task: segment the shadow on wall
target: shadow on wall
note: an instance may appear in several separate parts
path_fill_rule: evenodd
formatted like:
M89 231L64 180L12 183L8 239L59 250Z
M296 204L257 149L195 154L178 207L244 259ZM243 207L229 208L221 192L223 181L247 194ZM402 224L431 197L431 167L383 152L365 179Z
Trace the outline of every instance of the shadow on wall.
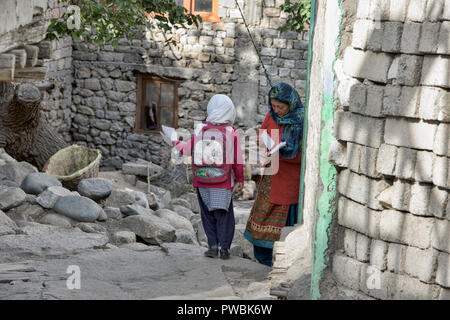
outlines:
M338 91L340 108L336 111L334 134L337 140L330 153L330 161L339 167L338 190L341 195L338 208L339 224L346 227L344 245L347 255L360 261L354 261L360 283L349 281L347 276L339 279L344 270L338 271L339 267L349 268L349 264L335 256L333 262L335 276L350 288L380 299L401 298L413 298L426 299L437 298L439 288L427 284L449 287L449 254L450 214L447 203L450 186L449 102L450 34L449 8L444 8L444 1L399 1L359 0L351 45L346 48L341 61L336 62L335 69L339 84ZM368 289L366 279L369 266L381 271L381 289ZM388 271L416 278L411 282L403 276L398 276ZM407 287L412 282L417 293Z

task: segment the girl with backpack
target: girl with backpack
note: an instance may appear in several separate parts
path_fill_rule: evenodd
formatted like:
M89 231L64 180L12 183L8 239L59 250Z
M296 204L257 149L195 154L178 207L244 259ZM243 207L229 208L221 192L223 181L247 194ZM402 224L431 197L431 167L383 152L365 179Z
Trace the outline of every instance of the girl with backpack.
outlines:
M244 176L242 152L238 131L232 125L236 117L235 106L228 96L221 94L216 94L209 101L207 107L207 119L197 126L193 135L189 141L185 142L176 141L172 143L181 154L192 156L193 186L197 192L197 196L201 211L201 219L208 241L209 249L205 252L205 256L214 258L219 256L219 246L220 248L220 259L229 259L229 251L235 231L235 223L232 198L232 192L236 183L241 191L243 188Z

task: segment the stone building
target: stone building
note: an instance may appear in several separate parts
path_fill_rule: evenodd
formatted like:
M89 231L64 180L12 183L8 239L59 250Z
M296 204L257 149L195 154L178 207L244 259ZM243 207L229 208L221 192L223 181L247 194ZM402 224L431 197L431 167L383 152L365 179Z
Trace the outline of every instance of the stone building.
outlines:
M70 132L73 143L99 148L103 153L105 167L120 168L122 162L138 158L158 163L167 156L159 132L155 128L155 122L193 131L195 121L203 121L206 117L206 105L211 96L218 93L230 95L237 109L237 126L243 130L255 127L261 123L267 111L267 93L270 87L260 61L259 54L272 83L284 81L296 87L304 97L306 84L306 68L307 46L306 36L291 32L281 34L277 29L286 18L279 8L284 1L239 1L240 11L234 0L223 0L210 2L218 7L214 17L206 17L198 28L174 30L172 35L156 31L149 31L139 39L128 40L121 39L118 46L105 45L97 48L78 41L73 43L72 52L73 83L70 109L72 121ZM176 40L176 45L165 45L165 40L171 36ZM241 10L249 27L248 31L242 18ZM253 46L249 31L254 39L258 52Z
M309 101L304 204L303 208L304 224L295 228L280 245L276 257L281 261L274 265L283 269L292 286L291 291L284 289L284 296L300 297L305 287L304 274L311 271L311 294L313 299L450 299L450 135L450 76L450 2L446 0L405 0L399 1L379 0L315 1L315 24L310 28L313 35ZM298 270L298 263L310 260L310 269Z

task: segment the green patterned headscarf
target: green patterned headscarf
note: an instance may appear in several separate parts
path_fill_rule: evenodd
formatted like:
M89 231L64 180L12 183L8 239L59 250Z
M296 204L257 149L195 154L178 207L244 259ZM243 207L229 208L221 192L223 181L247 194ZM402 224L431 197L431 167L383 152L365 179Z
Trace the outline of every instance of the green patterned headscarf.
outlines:
M269 96L269 100L270 114L274 121L281 125L285 125L281 140L286 142L286 145L280 149L280 155L285 158L292 159L296 157L300 149L302 140L304 117L304 109L300 97L295 89L291 86L283 82L281 82L270 89L268 96ZM270 99L275 99L288 104L290 107L289 113L280 118L273 109Z

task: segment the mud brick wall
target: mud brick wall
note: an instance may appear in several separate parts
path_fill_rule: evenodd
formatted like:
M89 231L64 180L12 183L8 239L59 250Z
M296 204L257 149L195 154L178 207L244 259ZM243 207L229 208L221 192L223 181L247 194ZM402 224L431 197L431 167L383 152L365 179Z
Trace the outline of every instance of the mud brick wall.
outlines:
M450 2L442 0L361 0L355 2L354 12L346 12L346 18L354 26L345 30L340 55L335 65L336 77L339 83L336 94L340 106L335 115L334 134L337 140L334 144L329 159L339 168L338 185L338 222L341 239L340 248L332 257L332 270L334 278L343 289L369 299L450 299L450 293L450 76Z

